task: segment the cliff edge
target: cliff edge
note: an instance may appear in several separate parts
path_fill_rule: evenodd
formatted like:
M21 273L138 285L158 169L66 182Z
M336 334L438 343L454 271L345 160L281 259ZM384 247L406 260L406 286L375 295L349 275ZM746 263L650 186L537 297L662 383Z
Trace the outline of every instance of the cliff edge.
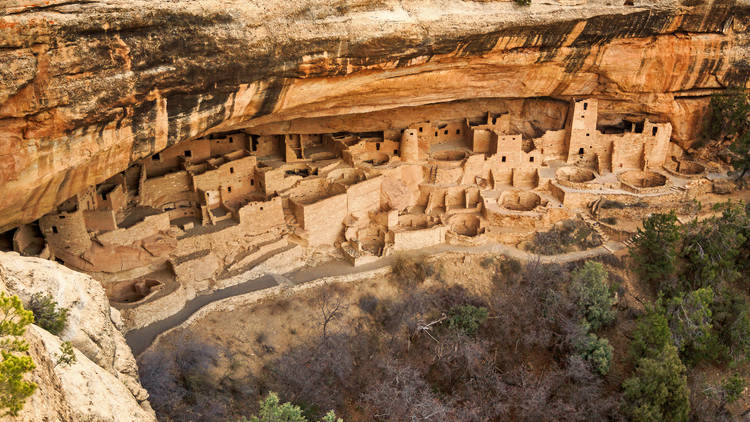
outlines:
M27 401L19 416L7 420L26 421L156 421L148 400L148 394L140 384L134 358L118 328L120 324L119 313L111 308L101 284L89 277L48 260L22 257L15 253L0 253L0 290L19 297L26 303L35 292L50 294L59 305L69 309L68 324L58 338L35 325L28 327L25 337L30 346L29 352L36 365L28 379L38 384L38 389ZM55 364L55 355L59 354L62 341L71 341L78 361L68 366Z

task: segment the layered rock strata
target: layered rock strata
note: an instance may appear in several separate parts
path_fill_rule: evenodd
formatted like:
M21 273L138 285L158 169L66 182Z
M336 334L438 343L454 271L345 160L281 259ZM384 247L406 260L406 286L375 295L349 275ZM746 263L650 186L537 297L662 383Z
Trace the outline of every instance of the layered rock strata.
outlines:
M130 163L182 141L209 133L268 125L291 131L317 117L332 131L375 112L382 113L369 130L379 130L406 107L482 98L513 98L597 96L603 115L610 108L660 117L673 123L675 139L685 145L694 139L709 94L731 85L747 85L750 72L750 2L721 0L689 7L669 0L631 6L609 5L599 0L573 7L539 3L525 9L508 2L467 2L455 0L363 0L332 3L328 0L291 2L201 1L164 2L111 0L90 2L12 0L0 14L0 195L0 232L39 218L64 200L128 167Z

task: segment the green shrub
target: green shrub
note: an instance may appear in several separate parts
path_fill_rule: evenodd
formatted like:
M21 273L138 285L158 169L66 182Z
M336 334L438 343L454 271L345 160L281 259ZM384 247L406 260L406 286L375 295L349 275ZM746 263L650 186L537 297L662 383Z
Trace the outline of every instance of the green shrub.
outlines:
M725 359L736 363L745 360L750 353L750 306L744 297L725 288L712 305L712 315L714 328L723 347L722 351Z
M483 307L476 307L472 305L461 305L454 307L450 310L448 322L450 328L461 331L467 335L471 336L475 335L479 328L487 319L489 315L487 308Z
M659 284L669 277L674 274L676 266L677 248L681 237L679 228L677 224L677 217L673 211L668 214L655 214L643 220L643 229L639 228L633 239L634 244L630 251L630 255L635 265L635 269L642 280L657 284L661 288Z
M55 335L59 334L65 327L67 322L67 318L69 310L65 308L60 308L57 303L49 294L35 293L31 298L29 305L29 309L33 312L35 324Z
M624 411L634 422L687 421L690 410L689 391L687 384L686 368L680 359L676 348L672 344L668 344L653 357L645 357L638 360L633 377L627 379L623 384L625 402Z
M277 393L270 392L267 396L261 403L261 407L257 416L252 416L249 420L243 417L239 422L308 422L308 420L303 414L302 409L298 406L288 402L282 404L279 399ZM321 420L321 422L343 422L342 419L336 417L334 411L329 411Z
M680 354L692 363L702 360L714 360L718 354L718 340L712 325L712 313L711 309L714 299L712 288L703 288L689 293L676 296L671 299L664 301L663 308L669 323L672 341L677 348Z
M60 350L60 354L56 355L55 366L59 366L60 365L65 366L69 366L77 361L73 347L71 341L66 341L61 344Z
M667 318L657 309L653 307L649 307L645 315L639 318L631 343L631 354L637 360L643 357L653 357L660 352L663 348L671 343L671 335Z
M24 340L19 338L25 333L26 327L35 320L32 312L24 309L20 299L16 296L8 296L4 293L0 293L0 312L2 316L0 320L0 354L3 358L0 362L0 408L4 409L6 415L14 416L23 408L26 399L33 394L37 387L36 383L24 381L24 375L36 368L30 356L14 354L18 352L24 352L28 351L28 345Z
M608 275L607 271L601 263L592 261L587 261L583 266L572 273L572 290L578 306L581 313L593 331L597 331L603 327L607 326L614 322L615 318L615 312L612 307L615 303L613 292L609 288L606 282Z
M613 355L613 349L607 339L599 337L592 333L588 333L586 336L582 337L576 346L576 352L583 358L588 361L599 374L606 375L609 371Z
M723 401L727 403L733 403L738 400L741 396L746 387L746 382L743 377L736 373L735 373L724 381L722 384Z
M712 96L703 135L709 139L720 139L727 137L734 139L729 151L733 152L732 163L736 170L741 170L741 178L750 167L750 118L750 97L746 89L740 88L730 89L725 94L716 94Z

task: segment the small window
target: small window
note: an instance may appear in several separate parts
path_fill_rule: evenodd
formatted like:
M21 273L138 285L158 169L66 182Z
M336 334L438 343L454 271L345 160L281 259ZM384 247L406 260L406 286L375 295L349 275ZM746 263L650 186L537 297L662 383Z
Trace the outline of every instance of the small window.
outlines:
M587 110L587 103L584 102L583 105L583 109L586 110Z
M423 132L423 127L419 127L419 131L420 133Z
M191 150L185 150L184 152L184 156L187 157L191 157L192 155L192 154Z
M531 162L534 162L534 157L533 156L529 158L530 163Z
M652 130L652 136L656 136L658 131L658 128L657 127L653 127Z
M234 168L232 167L230 167L230 174L233 174L234 172Z
M262 205L260 208L261 212L263 209Z
M252 178L250 181L251 186L254 186L254 181Z
M583 155L584 153L584 148L582 147L580 148L579 149L578 154Z
M398 149L394 149L394 155L398 155L399 153Z
M444 133L446 136L448 134L448 130L445 130Z
M502 162L506 162L506 156L502 156L501 161Z
M460 129L457 129L456 132L457 135L460 134Z
M52 226L52 229L53 233L57 234L58 233L58 229L57 226Z
M380 149L380 144L378 143L376 143L376 150L379 151Z
M590 133L587 133L586 136L589 137L590 135Z
M586 117L583 115L581 115L581 119L584 119Z
M59 219L64 219L67 217L64 215L59 215Z
M153 155L152 158L153 161L159 161L160 159L160 155L161 154L157 153Z
M231 193L232 189L232 187L228 187L227 190L227 191Z
M106 193L104 192L101 193L102 200L105 200L106 202L107 198Z
M438 133L436 130L435 132L435 137L439 136L438 135Z
M229 137L229 143L233 143L233 138L231 137Z

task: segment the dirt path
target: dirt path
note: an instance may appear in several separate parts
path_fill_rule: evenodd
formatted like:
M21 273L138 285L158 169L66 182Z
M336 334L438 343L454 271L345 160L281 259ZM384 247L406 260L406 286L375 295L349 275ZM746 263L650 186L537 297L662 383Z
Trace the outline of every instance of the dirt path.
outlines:
M125 337L135 356L147 349L158 335L181 324L202 307L216 301L239 295L270 288L281 284L296 285L327 277L362 273L392 265L399 256L406 253L399 253L382 258L372 263L356 267L342 261L332 261L312 267L303 268L283 275L269 274L237 285L214 291L204 295L200 295L186 303L185 307L177 313L169 317L128 333ZM566 263L608 254L626 247L621 243L612 241L593 249L549 256L537 255L504 244L492 243L475 246L450 245L446 244L407 252L410 255L425 256L449 252L458 252L471 254L490 253L507 256L522 261L538 259L543 263Z

